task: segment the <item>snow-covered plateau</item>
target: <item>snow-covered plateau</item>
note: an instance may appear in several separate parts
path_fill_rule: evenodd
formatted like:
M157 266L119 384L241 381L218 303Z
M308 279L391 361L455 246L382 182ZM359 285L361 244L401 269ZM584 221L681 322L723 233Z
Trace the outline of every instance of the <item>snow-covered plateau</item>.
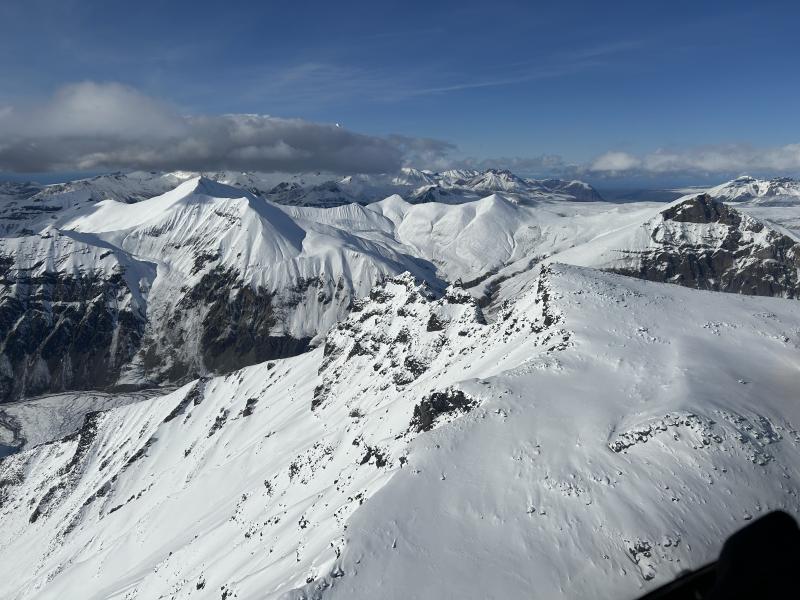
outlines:
M736 181L670 202L606 203L585 183L523 179L507 171L406 171L389 176L150 173L118 174L52 186L6 184L0 190L0 566L0 597L14 599L287 598L633 598L715 558L726 536L765 512L779 508L800 516L800 203L790 199L793 182Z

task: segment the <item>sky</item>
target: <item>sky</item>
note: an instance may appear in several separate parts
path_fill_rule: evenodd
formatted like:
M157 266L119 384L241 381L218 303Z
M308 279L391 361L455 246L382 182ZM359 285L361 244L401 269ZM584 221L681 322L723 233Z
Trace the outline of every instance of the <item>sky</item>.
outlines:
M757 175L800 174L800 74L796 33L800 2L658 2L517 2L508 0L445 2L306 2L55 0L4 0L0 5L0 172L33 173L145 168L376 171L407 165L435 169L457 166L507 167L526 175L572 175L594 180L685 182L716 180L746 172Z

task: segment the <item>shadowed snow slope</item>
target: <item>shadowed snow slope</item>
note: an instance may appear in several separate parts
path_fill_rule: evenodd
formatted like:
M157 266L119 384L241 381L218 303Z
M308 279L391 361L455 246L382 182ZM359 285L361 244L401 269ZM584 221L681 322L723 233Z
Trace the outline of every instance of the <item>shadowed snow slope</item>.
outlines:
M496 319L488 324L474 301L457 287L435 300L407 274L388 281L354 304L352 314L329 333L323 347L301 356L253 366L222 377L199 380L161 398L88 415L78 435L8 457L0 463L0 596L7 598L64 598L80 590L81 598L230 597L245 599L289 597L354 598L558 598L631 597L715 556L724 537L760 513L779 507L798 515L799 444L800 304L795 301L704 292L556 264L509 278L499 289Z

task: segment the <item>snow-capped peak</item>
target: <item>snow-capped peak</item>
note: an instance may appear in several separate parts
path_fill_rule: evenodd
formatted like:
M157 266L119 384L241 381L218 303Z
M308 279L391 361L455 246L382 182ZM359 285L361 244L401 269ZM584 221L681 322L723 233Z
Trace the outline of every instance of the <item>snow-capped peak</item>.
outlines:
M711 188L706 192L712 197L719 200L731 202L740 202L753 201L760 203L783 199L800 199L800 182L788 177L780 177L767 180L755 178L747 175L743 175L733 180Z

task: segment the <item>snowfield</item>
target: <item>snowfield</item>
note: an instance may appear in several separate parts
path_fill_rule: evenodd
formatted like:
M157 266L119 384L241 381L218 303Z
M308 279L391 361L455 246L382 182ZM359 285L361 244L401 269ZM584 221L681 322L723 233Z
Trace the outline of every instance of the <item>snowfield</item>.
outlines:
M405 273L374 288L313 352L195 381L165 396L88 415L78 434L12 455L0 462L0 596L7 598L241 598L550 598L633 597L715 557L725 536L763 512L779 508L798 515L800 465L800 304L793 300L704 292L559 263L523 271L500 284L491 305L483 310L462 288L450 287L440 298Z

